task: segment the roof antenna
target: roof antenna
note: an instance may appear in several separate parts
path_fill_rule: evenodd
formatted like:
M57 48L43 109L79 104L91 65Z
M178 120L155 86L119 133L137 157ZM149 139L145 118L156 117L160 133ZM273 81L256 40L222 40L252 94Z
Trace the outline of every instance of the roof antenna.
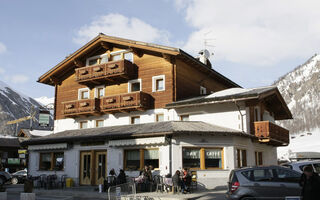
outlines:
M209 31L209 32L204 33L204 49L200 51L199 52L199 58L198 56L199 61L208 66L211 68L211 64L209 60L209 57L212 55L214 55L212 52L211 55L207 48L210 47L214 47L211 43L210 45L210 41L215 40L212 38L207 38L206 36L212 32L213 31Z

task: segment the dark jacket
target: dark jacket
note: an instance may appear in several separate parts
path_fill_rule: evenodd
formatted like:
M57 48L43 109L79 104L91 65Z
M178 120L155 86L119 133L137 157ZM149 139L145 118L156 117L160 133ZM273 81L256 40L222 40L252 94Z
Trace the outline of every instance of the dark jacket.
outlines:
M317 173L313 173L313 174L308 180L305 174L302 174L301 178L299 183L302 188L302 192L301 195L303 198L303 200L316 200L320 199L320 178L318 174Z
M180 186L181 184L181 180L178 174L174 174L176 175L172 176L172 180L173 186Z

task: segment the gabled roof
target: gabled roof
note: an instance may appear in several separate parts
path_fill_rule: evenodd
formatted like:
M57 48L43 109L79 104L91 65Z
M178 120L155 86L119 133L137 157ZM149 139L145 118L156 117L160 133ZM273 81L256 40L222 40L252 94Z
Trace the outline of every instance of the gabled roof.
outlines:
M292 115L277 87L275 86L267 86L269 87L264 87L248 89L240 88L232 88L213 93L209 95L192 98L179 101L167 104L165 108L178 108L195 106L202 105L219 103L230 102L235 102L253 100L258 100L271 101L271 99L282 107L275 113L275 117L277 120L284 119L292 119Z
M224 127L218 126L203 122L197 121L166 121L164 122L146 123L144 124L126 125L115 126L96 128L69 130L61 132L47 136L39 138L33 138L24 142L23 141L23 145L42 144L47 143L70 142L80 141L95 140L108 140L117 139L132 138L147 137L151 137L182 134L208 134L206 135L214 134L244 136L248 137L252 137L251 135L244 133L240 131Z
M40 77L39 76L38 82L51 85L54 85L54 81L52 80L56 78L56 74L63 72L65 70L69 70L73 66L74 68L74 63L78 58L91 51L92 49L103 46L103 45L114 44L137 50L138 51L142 50L148 52L155 53L161 56L167 55L172 56L178 56L184 59L190 60L193 64L199 66L200 70L204 70L207 73L213 75L232 87L240 87L240 86L224 76L214 70L209 68L204 64L197 59L178 48L143 42L105 35L101 33L93 39L76 51L68 56L54 67Z

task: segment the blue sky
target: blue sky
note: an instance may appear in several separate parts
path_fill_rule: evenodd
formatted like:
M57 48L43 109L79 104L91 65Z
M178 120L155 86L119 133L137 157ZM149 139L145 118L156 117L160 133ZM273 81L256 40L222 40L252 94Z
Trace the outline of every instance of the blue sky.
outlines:
M54 1L40 0L31 0L27 1L19 0L0 0L0 79L23 93L32 97L46 96L51 97L55 94L53 88L36 82L39 77L100 32L111 35L172 46L181 48L194 55L204 47L203 42L205 38L210 39L210 45L208 49L215 54L211 59L213 68L244 87L256 87L270 84L279 77L305 61L314 54L319 52L320 34L320 23L315 20L320 17L318 10L320 6L317 1L306 1L284 0L280 2L271 0L254 1L250 0L237 1L233 0L222 1L208 0L120 0L116 1L102 0L58 0Z

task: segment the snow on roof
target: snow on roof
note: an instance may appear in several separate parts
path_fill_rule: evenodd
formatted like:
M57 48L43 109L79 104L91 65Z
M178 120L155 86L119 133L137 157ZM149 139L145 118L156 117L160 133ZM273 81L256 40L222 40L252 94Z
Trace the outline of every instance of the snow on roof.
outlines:
M49 135L53 133L53 131L43 130L34 130L30 131L30 134L34 136L39 136L40 137Z
M243 93L248 92L254 89L235 88L229 88L231 89L227 89L213 93L205 97L205 98L209 99L211 98L220 97L234 95Z
M290 154L301 152L320 152L320 144L319 146L318 142L320 139L320 129L314 129L313 131L292 135L290 135L290 142L288 146L284 147L280 147L277 149L278 153L278 158L281 160L289 160Z
M17 138L17 137L9 135L1 135L0 133L0 138Z

